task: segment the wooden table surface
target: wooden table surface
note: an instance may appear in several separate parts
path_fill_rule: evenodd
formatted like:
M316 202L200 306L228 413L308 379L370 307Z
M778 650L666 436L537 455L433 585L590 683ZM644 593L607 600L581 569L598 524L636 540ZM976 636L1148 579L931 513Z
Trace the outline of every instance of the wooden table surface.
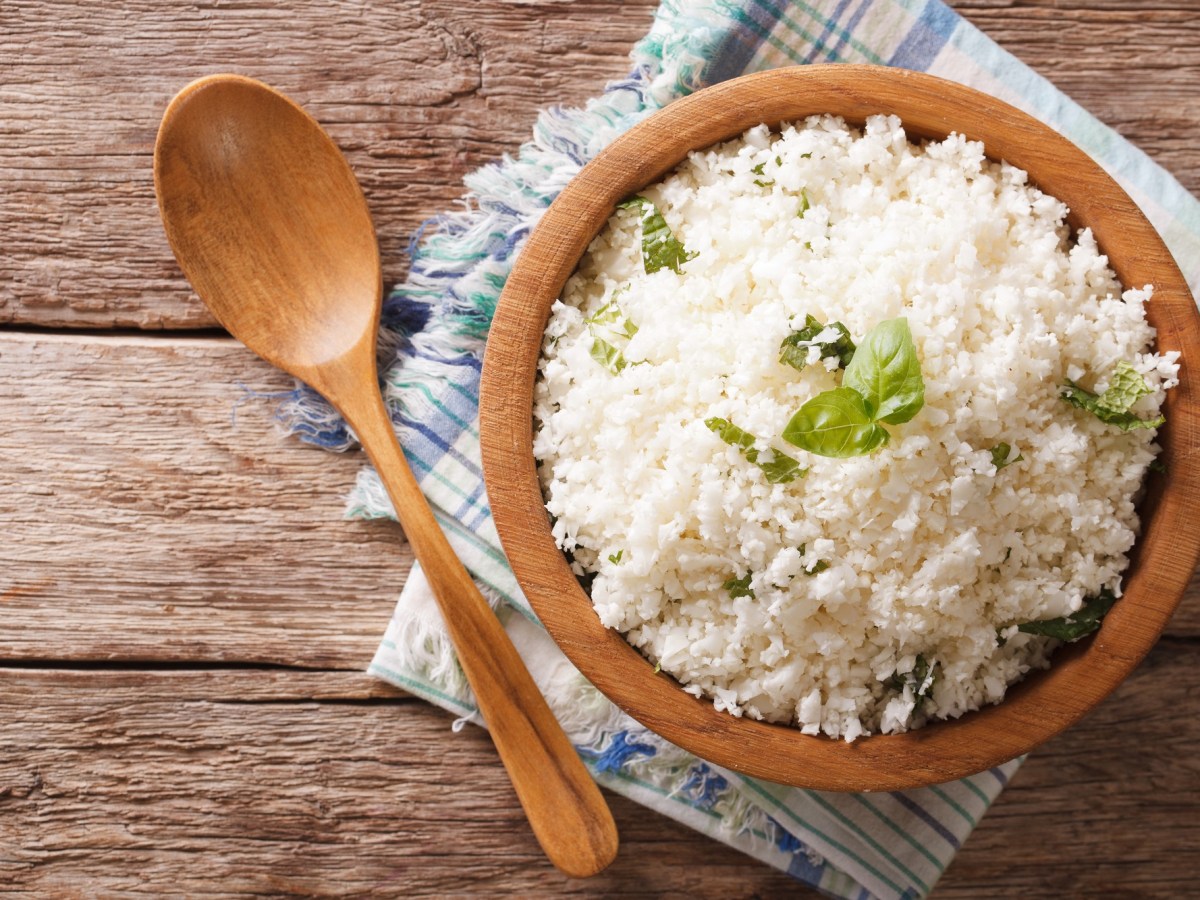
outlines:
M406 0L292 4L262 0L205 0L187 5L138 0L0 0L0 513L8 538L0 548L0 887L43 896L198 893L439 895L465 893L762 897L806 894L785 876L611 794L624 845L617 863L586 883L562 877L541 856L484 734L450 731L451 717L363 675L412 560L397 527L340 520L342 501L362 460L313 450L276 434L268 394L289 384L216 328L178 271L160 228L151 185L151 149L162 109L179 86L202 74L229 69L262 78L297 97L327 126L358 172L377 220L387 282L404 275L406 242L420 222L455 203L464 173L517 147L544 105L580 102L625 70L628 48L650 25L652 1ZM1123 688L1088 719L1034 754L950 867L934 896L1196 896L1200 864L1200 582L1195 581L1163 640ZM1193 191L1200 188L1200 0L961 0L955 8L1151 154Z

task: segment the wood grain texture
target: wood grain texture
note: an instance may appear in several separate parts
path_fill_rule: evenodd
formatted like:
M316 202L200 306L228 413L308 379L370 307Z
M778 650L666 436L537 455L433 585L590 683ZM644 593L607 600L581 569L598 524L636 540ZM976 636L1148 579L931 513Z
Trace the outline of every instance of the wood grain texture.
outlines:
M486 734L475 727L452 733L450 716L358 674L252 671L104 672L0 670L0 872L0 891L17 890L44 897L131 894L150 896L248 895L353 896L657 896L737 898L795 895L795 882L730 850L606 791L622 827L623 851L611 868L589 880L567 878L544 861Z
M279 393L293 383L228 338L159 340L134 337L4 334L0 341L0 498L1 516L11 537L0 549L0 658L248 661L296 666L362 669L370 660L412 560L402 534L393 523L344 523L340 512L363 457L359 454L333 455L280 437L271 420Z
M612 867L592 880L571 880L544 864L485 735L473 728L451 733L449 716L353 673L203 670L190 672L7 670L0 676L0 885L45 896L76 896L118 891L146 895L251 894L457 896L483 893L528 896L741 898L814 896L784 876L607 792L622 833L622 852ZM963 849L933 894L937 898L1126 896L1145 898L1186 896L1200 844L1195 788L1200 772L1189 735L1174 713L1200 691L1200 645L1168 641L1153 652L1144 667L1090 717L1031 758Z
M536 112L553 103L580 103L606 82L625 73L629 48L649 27L654 0L582 0L572 3L432 0L275 4L254 0L212 0L186 5L129 0L96 5L70 0L5 0L0 9L0 178L5 193L0 208L0 321L50 326L168 328L210 326L214 321L179 276L154 209L150 158L158 123L171 95L198 76L229 70L258 78L296 98L332 133L364 185L378 228L387 282L399 280L406 265L403 249L421 222L456 205L463 175L527 141Z
M1200 557L1200 473L1189 465L1200 449L1200 373L1184 366L1163 410L1171 424L1158 435L1170 480L1153 480L1141 507L1143 529L1123 584L1124 595L1094 638L1057 651L1053 666L1008 692L1003 703L911 732L869 736L851 744L797 733L794 728L721 713L652 665L617 632L602 626L586 593L554 540L533 455L533 392L546 321L566 281L619 202L673 170L688 153L736 137L760 122L772 127L827 111L856 123L879 112L898 115L910 135L942 140L952 131L982 143L986 154L1025 169L1033 182L1068 205L1073 227L1089 227L1123 283L1155 285L1155 302L1147 311L1160 351L1177 350L1185 360L1200 358L1200 316L1182 275L1156 231L1120 187L1087 155L1039 121L994 98L942 79L873 65L791 67L734 79L682 98L638 123L606 147L564 188L534 229L505 284L489 333L480 389L480 435L485 479L495 524L516 578L542 622L577 668L614 703L653 731L705 759L754 777L820 790L899 790L958 779L1024 754L1075 722L1116 687L1153 645L1178 603Z

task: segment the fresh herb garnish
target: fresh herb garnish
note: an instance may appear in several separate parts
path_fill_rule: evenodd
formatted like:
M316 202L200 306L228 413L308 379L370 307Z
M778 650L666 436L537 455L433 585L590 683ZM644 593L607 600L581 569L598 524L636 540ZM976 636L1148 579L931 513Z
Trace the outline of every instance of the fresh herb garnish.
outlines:
M890 679L890 686L897 691L903 691L905 687L911 688L914 697L918 704L922 701L930 699L933 686L936 682L937 670L939 664L935 659L931 664L923 654L918 654L912 670L904 675L897 673Z
M722 587L729 592L730 597L734 599L742 597L746 597L755 598L755 593L750 587L752 575L748 572L744 577L740 578L727 580Z
M593 359L614 374L620 373L628 364L621 349L613 341L628 341L637 333L638 328L630 319L625 316L615 301L610 300L599 308L594 314L584 320L592 339L590 354ZM620 288L614 295L620 292Z
M631 320L624 316L620 308L613 300L599 308L592 316L584 320L586 325L603 327L619 335L630 339L637 333L638 328Z
M645 273L651 274L667 267L679 274L681 264L696 257L696 253L687 251L682 243L676 239L658 208L647 197L635 196L618 204L618 208L640 208L642 220L642 253Z
M888 443L889 433L873 420L860 393L852 388L840 387L820 394L806 402L792 418L782 433L783 439L810 452L829 457L844 458L867 454Z
M660 672L662 667L661 665L661 661L657 661L655 665L654 672L656 674Z
M816 575L826 570L830 567L830 562L823 560L818 560L810 567L804 569L804 574L811 577ZM799 548L799 552L802 557L806 554L806 544L801 544Z
M912 419L924 404L924 384L919 360L907 320L899 318L880 322L863 338L846 368L842 385L861 393L872 419L891 424L901 424Z
M607 341L593 334L590 354L593 359L614 374L620 373L628 364L622 352Z
M763 176L764 174L765 163L760 163L753 167L752 168L752 173L759 176ZM770 187L775 184L774 180L767 180L755 179L754 182L757 186L764 187ZM777 166L779 163L777 157Z
M623 555L623 549L619 549L615 554L611 554L608 556L608 560L615 565L619 565L621 563Z
M1103 618L1118 600L1111 590L1104 587L1097 596L1086 601L1080 609L1066 616L1045 620L1038 620L1022 623L1017 626L1020 632L1050 637L1066 642L1072 642L1099 630Z
M806 212L812 207L808 196L806 190L802 188L800 196L801 198L801 203L797 218L803 218Z
M796 369L802 371L807 364L808 351L811 346L819 346L821 358L838 358L840 367L845 368L850 362L854 355L856 347L845 325L839 321L831 322L828 326L821 324L812 314L806 314L805 327L787 336L781 343L779 361ZM816 338L827 328L833 328L839 333L835 340L816 343Z
M1118 363L1103 394L1098 395L1069 380L1062 387L1061 398L1074 406L1090 412L1102 421L1127 432L1135 429L1156 428L1164 424L1166 418L1160 415L1152 419L1142 419L1129 411L1134 403L1143 396L1152 393L1152 388L1128 361Z
M787 483L806 474L808 469L802 469L797 460L772 448L772 460L765 462L760 461L760 453L754 446L756 437L725 419L714 416L705 420L705 425L726 443L739 449L748 461L759 466L769 483Z
M813 453L830 457L843 458L867 454L888 443L889 434L879 423L900 424L911 420L924 405L924 383L914 342L906 319L900 318L879 323L863 338L846 368L841 387L822 393L805 403L789 422L782 435L785 440Z
M990 450L992 461L997 471L1024 459L1023 455L1019 454L1014 459L1009 459L1012 447L1006 442L1001 442Z

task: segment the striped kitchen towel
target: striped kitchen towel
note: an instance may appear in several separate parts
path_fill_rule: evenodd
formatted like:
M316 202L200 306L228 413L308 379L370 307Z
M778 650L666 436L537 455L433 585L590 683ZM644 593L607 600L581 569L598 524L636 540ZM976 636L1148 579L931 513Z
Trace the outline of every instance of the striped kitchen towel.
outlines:
M866 795L822 793L755 781L706 763L660 739L617 710L579 675L542 630L506 564L484 497L478 437L478 387L484 343L498 296L524 239L557 193L599 149L647 114L700 87L742 74L782 65L821 62L873 63L926 71L987 91L1043 119L1088 152L1122 183L1163 234L1194 289L1200 287L1200 205L1162 169L936 0L665 0L648 35L632 50L632 73L581 109L554 109L542 114L521 153L469 175L466 210L441 216L413 242L411 273L385 302L382 333L387 401L407 456L451 543L489 596L561 722L600 783L782 870L834 897L912 898L926 895L1019 764L1019 760L960 781L913 791ZM459 715L457 726L479 718L419 566L409 576L370 671ZM335 450L354 443L344 424L316 395L301 386L280 412L285 422L304 439ZM391 516L392 510L375 472L364 468L350 499L351 516Z

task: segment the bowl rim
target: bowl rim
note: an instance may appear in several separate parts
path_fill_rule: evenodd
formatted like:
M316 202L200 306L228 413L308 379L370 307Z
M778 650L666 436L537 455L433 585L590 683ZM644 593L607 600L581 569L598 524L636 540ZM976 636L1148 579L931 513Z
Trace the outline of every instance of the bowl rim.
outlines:
M480 429L485 483L495 524L517 581L547 630L573 664L608 698L649 729L702 758L746 775L805 788L840 791L898 790L945 782L987 770L1032 749L1074 723L1114 691L1153 646L1181 598L1200 555L1200 504L1187 502L1200 491L1200 470L1192 462L1200 448L1196 401L1200 378L1187 364L1200 346L1200 317L1183 276L1157 232L1125 192L1089 156L1040 121L992 96L934 76L881 66L823 64L783 68L733 79L680 99L635 125L596 156L558 195L522 249L501 296L489 335L481 380ZM621 200L666 175L692 151L738 136L753 125L796 121L817 113L833 113L856 125L876 112L897 114L911 139L942 138L953 131L983 142L988 158L1005 160L1029 172L1031 182L1068 204L1072 228L1088 225L1124 286L1155 285L1147 316L1158 331L1157 349L1181 351L1180 384L1169 392L1159 438L1169 477L1152 476L1140 507L1143 526L1125 579L1124 594L1094 636L1057 650L1052 666L1012 686L1002 703L902 734L865 736L851 743L717 711L711 702L687 695L672 677L658 672L615 630L604 628L552 536L532 453L532 401L536 367L549 310L581 255Z

